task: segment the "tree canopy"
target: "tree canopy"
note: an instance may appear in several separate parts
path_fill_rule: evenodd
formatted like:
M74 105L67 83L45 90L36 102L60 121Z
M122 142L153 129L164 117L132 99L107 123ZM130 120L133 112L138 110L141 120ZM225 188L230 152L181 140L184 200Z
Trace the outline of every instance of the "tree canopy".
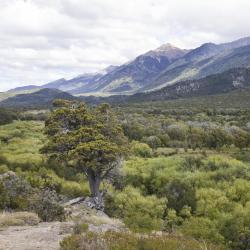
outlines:
M110 171L121 164L123 157L126 153L127 149L127 141L125 136L124 136L122 128L108 104L104 104L100 105L95 108L88 108L84 103L74 103L57 101L57 106L58 108L53 111L45 123L45 132L49 138L47 145L43 147L42 152L47 154L51 158L55 158L61 161L65 161L69 164L84 172L88 179L92 196L102 198L100 191L100 187L101 181L109 175Z

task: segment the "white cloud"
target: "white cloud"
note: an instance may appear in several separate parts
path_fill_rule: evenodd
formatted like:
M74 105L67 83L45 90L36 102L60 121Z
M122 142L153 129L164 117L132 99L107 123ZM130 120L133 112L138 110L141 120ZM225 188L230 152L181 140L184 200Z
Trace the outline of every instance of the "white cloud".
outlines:
M63 77L69 78L82 73L95 71L112 64L120 64L132 59L139 54L168 42L172 43L183 48L192 48L209 41L214 42L224 42L250 35L250 18L249 14L250 0L203 0L174 0L82 0L0 0L0 91L18 86L30 84L42 84Z

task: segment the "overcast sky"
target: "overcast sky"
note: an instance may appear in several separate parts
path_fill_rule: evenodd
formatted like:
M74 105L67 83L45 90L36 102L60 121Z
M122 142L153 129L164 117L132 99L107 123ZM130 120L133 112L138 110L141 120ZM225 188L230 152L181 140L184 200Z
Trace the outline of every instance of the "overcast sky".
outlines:
M182 48L193 48L205 42L213 42L217 43L229 41L250 35L250 0L0 0L0 92L14 87L32 84L42 84L60 78L70 78L83 73L97 71L109 65L118 65L132 59L138 55L168 42Z

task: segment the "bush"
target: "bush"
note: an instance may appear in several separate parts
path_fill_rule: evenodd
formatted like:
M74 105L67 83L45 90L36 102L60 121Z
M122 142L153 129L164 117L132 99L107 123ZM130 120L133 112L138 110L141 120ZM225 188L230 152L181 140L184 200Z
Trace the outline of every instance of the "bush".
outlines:
M5 173L9 171L8 167L6 166L8 165L0 165L0 175Z
M154 151L154 156L158 157L165 156L165 157L174 155L178 153L176 150L177 149L169 148L157 148L155 152Z
M13 172L8 172L0 176L0 209L19 209L24 210L28 208L29 202L30 201L28 201L32 194L32 189L31 187L26 181L19 177Z
M68 197L73 197L71 198L82 196L86 196L90 195L88 183L86 182L82 183L84 182L79 183L71 181L62 181L61 184L61 188L60 193Z
M204 157L200 156L188 156L187 158L186 156L181 166L182 169L186 171L190 171L193 172L200 169L203 165L203 161Z
M128 186L121 192L117 191L113 193L113 196L109 198L106 202L108 208L112 208L112 210L106 211L110 214L124 219L125 224L134 231L146 231L157 230L161 229L162 223L162 219L165 207L166 207L166 199L159 199L155 196L143 196L138 189Z
M161 145L165 147L168 146L169 142L170 142L170 138L168 134L161 134L163 135L159 135L159 137L161 141Z
M244 167L244 163L241 162L235 159L232 159L221 156L209 156L208 159L204 161L204 170L209 171L215 171L221 169L236 168L240 168Z
M76 223L73 229L74 234L80 234L85 233L87 232L89 227L88 224L84 223L78 223L80 222Z
M161 146L162 144L160 138L157 136L148 136L150 137L146 137L142 139L143 141L144 142L148 144L152 149L155 149Z
M224 192L218 189L208 188L202 188L197 190L196 194L197 200L197 210L196 212L198 215L205 216L211 219L217 220L220 216L222 212L227 212L231 210L232 209L232 205L229 200L225 195Z
M17 118L17 115L13 112L12 111L1 108L0 109L0 125L3 125L8 124L13 122L13 120Z
M174 124L169 126L168 125L167 132L167 133L172 140L180 141L184 141L186 137L187 133L187 129L186 126L185 126L181 124Z
M60 220L64 220L65 216L63 207L60 204L60 198L55 191L52 191L48 189L41 190L37 189L31 187L27 181L18 176L13 172L8 172L1 176L0 177L0 209L6 210L10 209L15 210L27 210L36 212L42 220L47 221Z
M196 195L195 197L196 192L194 188L193 188L191 184L183 180L180 180L176 179L172 181L166 186L166 196L168 200L168 207L172 208L173 209L178 213L181 211L184 206L188 206L191 207L192 211L195 211L196 207Z
M82 240L82 236L77 234L77 235L75 234L70 236L69 236L63 239L60 243L61 249L64 250L77 250L86 249L88 248L84 248L81 246Z
M100 249L104 250L108 250L108 249L103 239L99 237L95 234L89 233L87 235L83 235L75 234L72 235L67 237L60 242L61 249L64 250L100 250Z
M65 220L65 214L64 209L59 203L59 198L56 192L48 189L45 189L32 199L32 204L31 202L30 208L31 210L36 212L43 221L47 221L47 222L56 220L61 221Z
M131 144L131 149L132 153L136 156L145 158L153 156L152 155L152 150L146 143L142 143L135 141L134 140Z
M182 226L182 231L185 235L193 237L198 240L201 239L216 243L222 243L225 241L224 240L223 236L219 233L219 229L215 222L212 221L207 218L199 217L191 217L190 219L185 221Z
M65 238L60 244L62 250L122 250L177 250L181 249L190 250L197 250L201 249L202 243L193 239L189 239L182 237L173 236L165 235L155 235L147 234L142 235L134 234L126 232L119 232L109 231L104 234L100 234L90 233L83 235L72 235ZM206 245L207 249L220 250L225 249L221 246L208 243Z
M166 184L175 178L179 177L180 173L175 170L180 166L181 159L177 157L159 157L157 158L150 158L146 159L138 158L133 158L126 162L123 168L123 171L125 175L125 181L127 185L133 185L133 186L141 189L143 193L148 195L155 194L159 196L165 196L166 190L165 191Z

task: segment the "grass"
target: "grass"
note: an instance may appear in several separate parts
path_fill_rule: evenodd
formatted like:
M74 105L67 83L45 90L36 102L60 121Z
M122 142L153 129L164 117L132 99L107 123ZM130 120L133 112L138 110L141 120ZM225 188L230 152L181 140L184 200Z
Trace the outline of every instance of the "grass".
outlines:
M0 126L0 154L6 158L8 162L12 163L23 164L27 163L32 164L39 164L42 160L42 156L39 152L39 150L45 142L45 137L42 132L44 126L44 122L34 121L16 121L11 124Z
M39 152L40 148L44 145L46 138L43 133L44 123L39 121L16 121L11 124L0 126L0 174L10 170L18 172L18 170L23 170L22 174L29 182L34 187L42 187L44 183L44 176L46 176L50 179L51 183L60 186L60 193L72 198L89 194L89 190L88 183L84 180L80 181L72 180L68 180L64 174L59 175L54 171L43 168L41 167L46 166L45 157ZM1 156L3 157L2 162L1 161Z
M40 220L38 216L34 213L28 212L18 212L12 213L4 212L0 214L0 228L4 227L13 226L17 226L32 225L36 225L38 224Z

